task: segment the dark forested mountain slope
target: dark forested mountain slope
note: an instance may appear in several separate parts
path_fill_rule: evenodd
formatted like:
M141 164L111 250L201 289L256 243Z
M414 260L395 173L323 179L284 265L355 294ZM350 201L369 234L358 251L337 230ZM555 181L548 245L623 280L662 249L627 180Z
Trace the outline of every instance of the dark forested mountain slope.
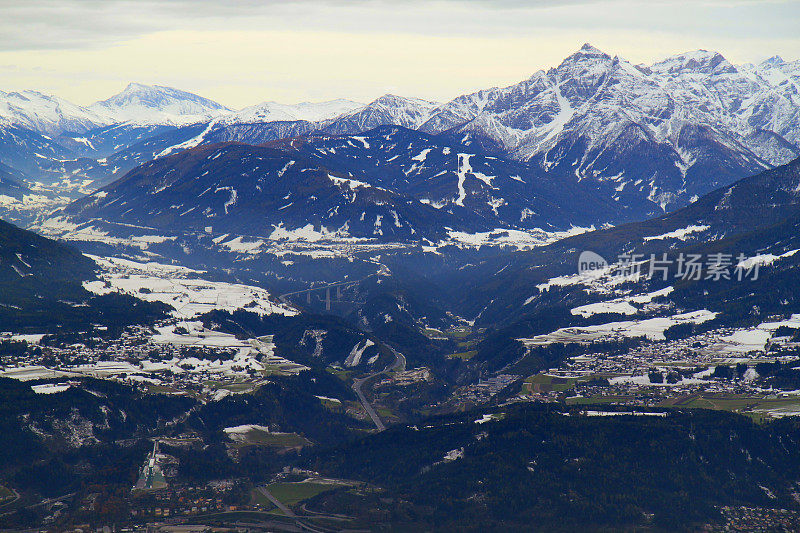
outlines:
M98 218L113 222L151 227L166 232L201 232L212 226L215 232L229 232L244 235L270 236L278 228L340 234L385 240L436 239L445 233L444 226L454 226L457 221L453 216L395 192L349 178L344 174L326 168L295 154L269 148L239 144L219 144L199 147L153 161L137 168L118 181L67 207L62 213L82 220ZM468 229L482 228L479 221L466 221Z
M0 163L0 196L7 196L18 200L23 198L24 194L29 193L30 191L29 187L23 183L23 178L19 173L10 167L7 166Z
M797 272L793 250L800 249L797 231L800 223L800 159L788 164L744 179L708 194L689 206L662 217L584 234L566 239L545 247L508 256L495 257L462 271L462 275L474 282L478 302L491 302L485 312L485 318L503 316L510 319L526 312L523 302L540 291L535 286L557 276L577 274L579 253L588 250L598 253L612 264L620 254L639 254L648 259L650 254L675 256L680 252L706 254L724 252L736 257L740 254L751 256L770 254L777 256L788 252L786 259L775 263L785 270L780 285L791 284L791 278ZM755 285L740 288L746 293L753 293ZM761 290L769 292L762 279Z
M385 488L381 494L340 490L317 498L307 506L329 512L357 511L372 524L385 522L417 529L445 531L510 530L545 531L625 530L640 527L671 531L690 530L720 519L719 505L737 505L794 508L790 489L800 468L796 444L800 437L795 424L783 421L760 427L743 416L709 411L673 412L660 416L627 416L589 417L574 408L567 412L547 405L511 405L487 417L482 411L426 420L414 426L396 427L314 455L308 461L312 467L330 475L361 479Z
M3 331L41 331L42 327L67 329L76 328L85 329L96 323L114 327L164 316L164 306L157 304L147 304L134 298L115 295L97 297L83 289L81 282L95 278L96 263L75 249L4 222L0 220L0 325Z
M439 209L467 218L478 216L496 227L562 229L643 217L658 212L658 206L647 200L620 201L612 187L586 183L575 183L573 179L558 172L546 173L533 165L486 155L445 136L435 136L396 126L383 126L357 135L330 136L316 135L274 143L285 149L293 149L329 168L348 173L357 179L410 196Z

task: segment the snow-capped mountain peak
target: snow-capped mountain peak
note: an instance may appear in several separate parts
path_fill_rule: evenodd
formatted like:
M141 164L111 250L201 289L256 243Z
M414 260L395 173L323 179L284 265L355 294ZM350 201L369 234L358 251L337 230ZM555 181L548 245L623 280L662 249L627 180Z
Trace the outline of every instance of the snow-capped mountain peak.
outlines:
M364 104L344 99L337 99L323 102L304 102L296 104L286 104L270 101L247 107L237 112L225 117L224 122L229 123L255 123L279 121L299 121L318 122L332 119L345 113L364 107Z
M413 129L417 129L425 123L439 104L418 98L403 97L391 94L384 94L367 105L340 116L324 129L329 133L359 133L383 125L395 125Z
M784 59L779 55L775 55L766 59L759 64L765 66L767 65L772 66L776 66L785 64Z
M50 135L57 135L67 131L82 132L105 123L105 119L91 110L71 103L61 98L32 90L25 90L18 92L0 93L0 119L8 125L20 126Z
M737 71L736 67L731 64L720 54L716 52L704 50L693 51L675 55L654 64L651 68L652 72L667 73L683 73L690 72L701 73L709 75L727 73L733 73Z
M390 93L386 93L373 101L368 105L385 105L389 106L394 105L414 105L431 108L436 107L437 103L424 100L419 98L398 96Z
M560 69L568 65L579 63L588 63L595 62L598 60L611 60L610 56L604 52L588 43L585 43L580 49L565 58L559 66L558 68Z
M538 162L545 171L560 171L579 180L613 181L619 194L613 199L620 201L627 194L642 194L665 209L681 205L693 197L769 166L780 164L800 154L800 62L786 63L777 57L757 65L735 66L717 51L699 50L678 54L651 65L633 65L621 57L612 57L587 43L556 67L538 73L516 85L464 95L438 107L421 129L430 133L455 135L462 142L473 142L521 160ZM726 161L724 168L719 168L719 161Z
M607 55L604 52L587 42L583 44L577 53L584 55L598 56Z
M107 118L111 122L128 122L146 124L185 124L205 121L217 116L231 112L228 108L216 102L192 93L165 86L130 83L123 91L105 100L97 102L89 107L92 111Z

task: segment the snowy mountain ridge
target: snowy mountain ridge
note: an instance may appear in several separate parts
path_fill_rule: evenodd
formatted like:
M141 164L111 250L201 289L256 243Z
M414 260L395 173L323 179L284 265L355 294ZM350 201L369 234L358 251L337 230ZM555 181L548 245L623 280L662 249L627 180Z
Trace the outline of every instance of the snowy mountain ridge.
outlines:
M16 92L0 92L0 126L20 126L43 134L55 136L66 133L80 134L100 127L122 124L137 126L169 125L180 126L207 122L213 119L222 119L228 124L285 121L300 121L319 122L329 120L364 107L364 104L344 99L338 99L322 102L304 102L296 104L284 104L276 102L265 102L235 111L211 100L192 93L165 86L130 83L118 94L85 107L73 104L61 98L31 90Z
M130 83L124 90L108 99L92 104L89 108L106 118L108 124L119 123L131 123L144 125L169 123L177 125L204 122L223 114L230 113L231 110L218 103L191 93L168 87L155 85L151 86L137 83Z
M236 111L202 97L176 89L132 83L119 94L85 108L37 92L0 93L0 135L7 137L7 154L0 149L0 160L33 178L50 180L66 172L107 183L130 169L161 154L171 153L202 144L230 141L258 144L316 132L328 135L357 135L374 128L393 125L437 135L477 153L521 161L579 182L587 180L612 191L612 200L628 206L647 200L665 212L688 204L710 191L800 156L800 61L789 62L775 56L757 64L734 65L719 53L704 50L682 53L648 65L636 65L587 44L553 68L541 70L517 84L465 94L443 104L386 94L365 105L345 100L290 105L267 102Z
M0 91L0 126L20 126L49 135L56 135L64 131L74 131L79 132L88 130L106 123L106 118L87 108L78 106L58 97L43 94L37 91L28 90L20 92L12 92L8 93Z
M435 109L421 130L432 133L450 132L462 136L462 141L489 144L519 160L536 162L545 170L560 168L580 179L616 182L621 196L634 190L668 209L680 205L734 179L782 163L800 155L800 62L788 63L776 57L756 65L735 66L718 53L701 50L677 55L650 65L635 65L619 57L613 57L587 44L554 68L540 71L518 84L461 96ZM718 180L706 181L715 172Z
M223 117L220 122L225 124L250 123L281 121L299 121L318 122L331 119L363 107L364 104L345 99L337 99L323 102L304 102L296 104L286 104L270 101L247 107L241 110Z

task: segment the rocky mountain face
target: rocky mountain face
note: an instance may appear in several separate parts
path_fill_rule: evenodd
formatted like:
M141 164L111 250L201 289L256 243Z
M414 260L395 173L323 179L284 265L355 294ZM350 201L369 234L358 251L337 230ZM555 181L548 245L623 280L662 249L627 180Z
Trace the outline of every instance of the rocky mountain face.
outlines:
M695 197L769 166L781 164L800 154L798 119L798 64L775 59L756 65L734 66L718 53L701 51L682 54L648 66L634 65L620 57L612 57L587 44L563 61L558 67L537 73L517 85L461 96L433 111L421 130L463 135L469 141L507 151L513 158L533 162L545 170L560 169L574 175L575 179L614 183L619 198L630 194L647 197L666 209L674 209Z
M322 131L333 134L353 134L369 130L382 125L395 125L415 129L423 124L437 104L417 98L407 98L386 94L363 107L341 115L328 124L320 124Z

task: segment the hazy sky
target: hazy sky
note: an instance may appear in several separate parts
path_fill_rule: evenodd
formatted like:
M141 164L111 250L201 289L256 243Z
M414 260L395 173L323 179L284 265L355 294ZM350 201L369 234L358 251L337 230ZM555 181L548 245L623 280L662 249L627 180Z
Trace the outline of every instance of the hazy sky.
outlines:
M558 62L586 42L635 62L649 62L683 51L701 48L719 51L734 63L757 61L778 53L788 60L800 59L800 2L771 0L698 0L694 2L614 0L581 1L455 0L429 2L420 0L232 1L190 0L0 0L0 90L34 89L59 95L84 106L119 91L130 81L168 85L195 92L236 109L270 99L288 103L344 97L365 102L387 92L442 101L475 89L512 84Z

